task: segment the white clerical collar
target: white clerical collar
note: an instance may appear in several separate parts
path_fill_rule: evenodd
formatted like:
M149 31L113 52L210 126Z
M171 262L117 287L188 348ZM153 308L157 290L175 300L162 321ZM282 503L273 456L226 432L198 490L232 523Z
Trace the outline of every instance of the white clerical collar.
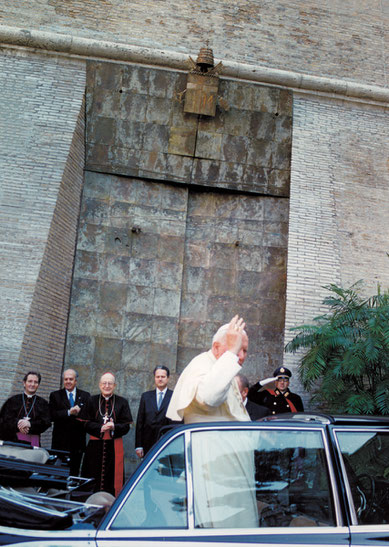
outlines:
M156 388L156 392L157 394L159 393L163 393L165 396L167 389L167 388L166 386L164 390L160 390L159 388Z

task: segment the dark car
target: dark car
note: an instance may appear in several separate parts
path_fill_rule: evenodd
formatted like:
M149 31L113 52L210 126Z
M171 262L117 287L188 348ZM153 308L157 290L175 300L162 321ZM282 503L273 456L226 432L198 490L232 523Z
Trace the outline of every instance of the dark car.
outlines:
M26 502L33 509L35 504L43 516L46 509L51 520L48 528L66 528L61 530L24 527L0 526L0 545L74 546L79 545L112 547L130 544L147 547L163 542L168 547L182 542L212 546L224 544L301 545L389 545L389 418L289 414L267 418L258 422L230 422L186 425L177 427L164 435L127 482L119 496L104 515L88 505L57 500L58 505L41 497L37 502L32 495ZM0 505L4 498L12 512L12 495L24 499L25 494L5 491L0 496ZM56 513L62 516L56 526Z

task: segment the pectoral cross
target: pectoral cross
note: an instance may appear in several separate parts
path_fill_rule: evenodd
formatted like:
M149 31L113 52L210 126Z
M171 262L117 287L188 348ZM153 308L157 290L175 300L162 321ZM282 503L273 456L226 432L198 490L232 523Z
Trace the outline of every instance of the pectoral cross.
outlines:
M108 414L106 413L103 418L103 421L104 425L109 421Z

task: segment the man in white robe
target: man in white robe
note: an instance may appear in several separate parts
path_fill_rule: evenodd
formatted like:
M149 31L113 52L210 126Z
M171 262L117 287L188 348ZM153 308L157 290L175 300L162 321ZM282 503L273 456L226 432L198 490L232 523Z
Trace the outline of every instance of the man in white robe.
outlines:
M248 337L244 329L245 325L242 318L235 316L228 325L223 325L214 336L211 349L195 357L183 371L174 390L166 415L174 421L184 419L185 423L225 421L249 421L250 419L243 403L236 377L247 355L248 345ZM258 516L255 492L254 448L248 443L248 447L234 446L226 447L225 443L218 442L218 432L201 432L192 436L193 466L195 489L195 521L197 527L212 527L245 528L258 526ZM239 488L233 489L228 496L224 492L224 502L220 483L216 478L221 467L225 477L230 477L234 484L239 484Z

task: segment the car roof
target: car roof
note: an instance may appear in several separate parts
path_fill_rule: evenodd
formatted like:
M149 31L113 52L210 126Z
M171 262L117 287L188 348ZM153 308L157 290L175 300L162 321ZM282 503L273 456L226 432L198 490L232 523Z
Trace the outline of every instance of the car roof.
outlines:
M333 415L321 413L314 413L304 412L302 413L288 413L268 416L256 421L238 422L212 422L196 423L181 425L168 426L166 433L168 435L173 432L177 432L177 427L181 430L188 429L228 429L237 427L242 428L254 428L259 425L269 427L275 424L295 428L306 427L307 425L316 427L332 425L369 427L389 427L389 416L345 415Z
M309 413L306 412L302 413L294 413L280 414L264 418L263 421L273 421L289 423L305 423L309 422L325 424L348 425L359 425L364 427L369 426L389 426L389 416L359 415L335 415L316 413Z

